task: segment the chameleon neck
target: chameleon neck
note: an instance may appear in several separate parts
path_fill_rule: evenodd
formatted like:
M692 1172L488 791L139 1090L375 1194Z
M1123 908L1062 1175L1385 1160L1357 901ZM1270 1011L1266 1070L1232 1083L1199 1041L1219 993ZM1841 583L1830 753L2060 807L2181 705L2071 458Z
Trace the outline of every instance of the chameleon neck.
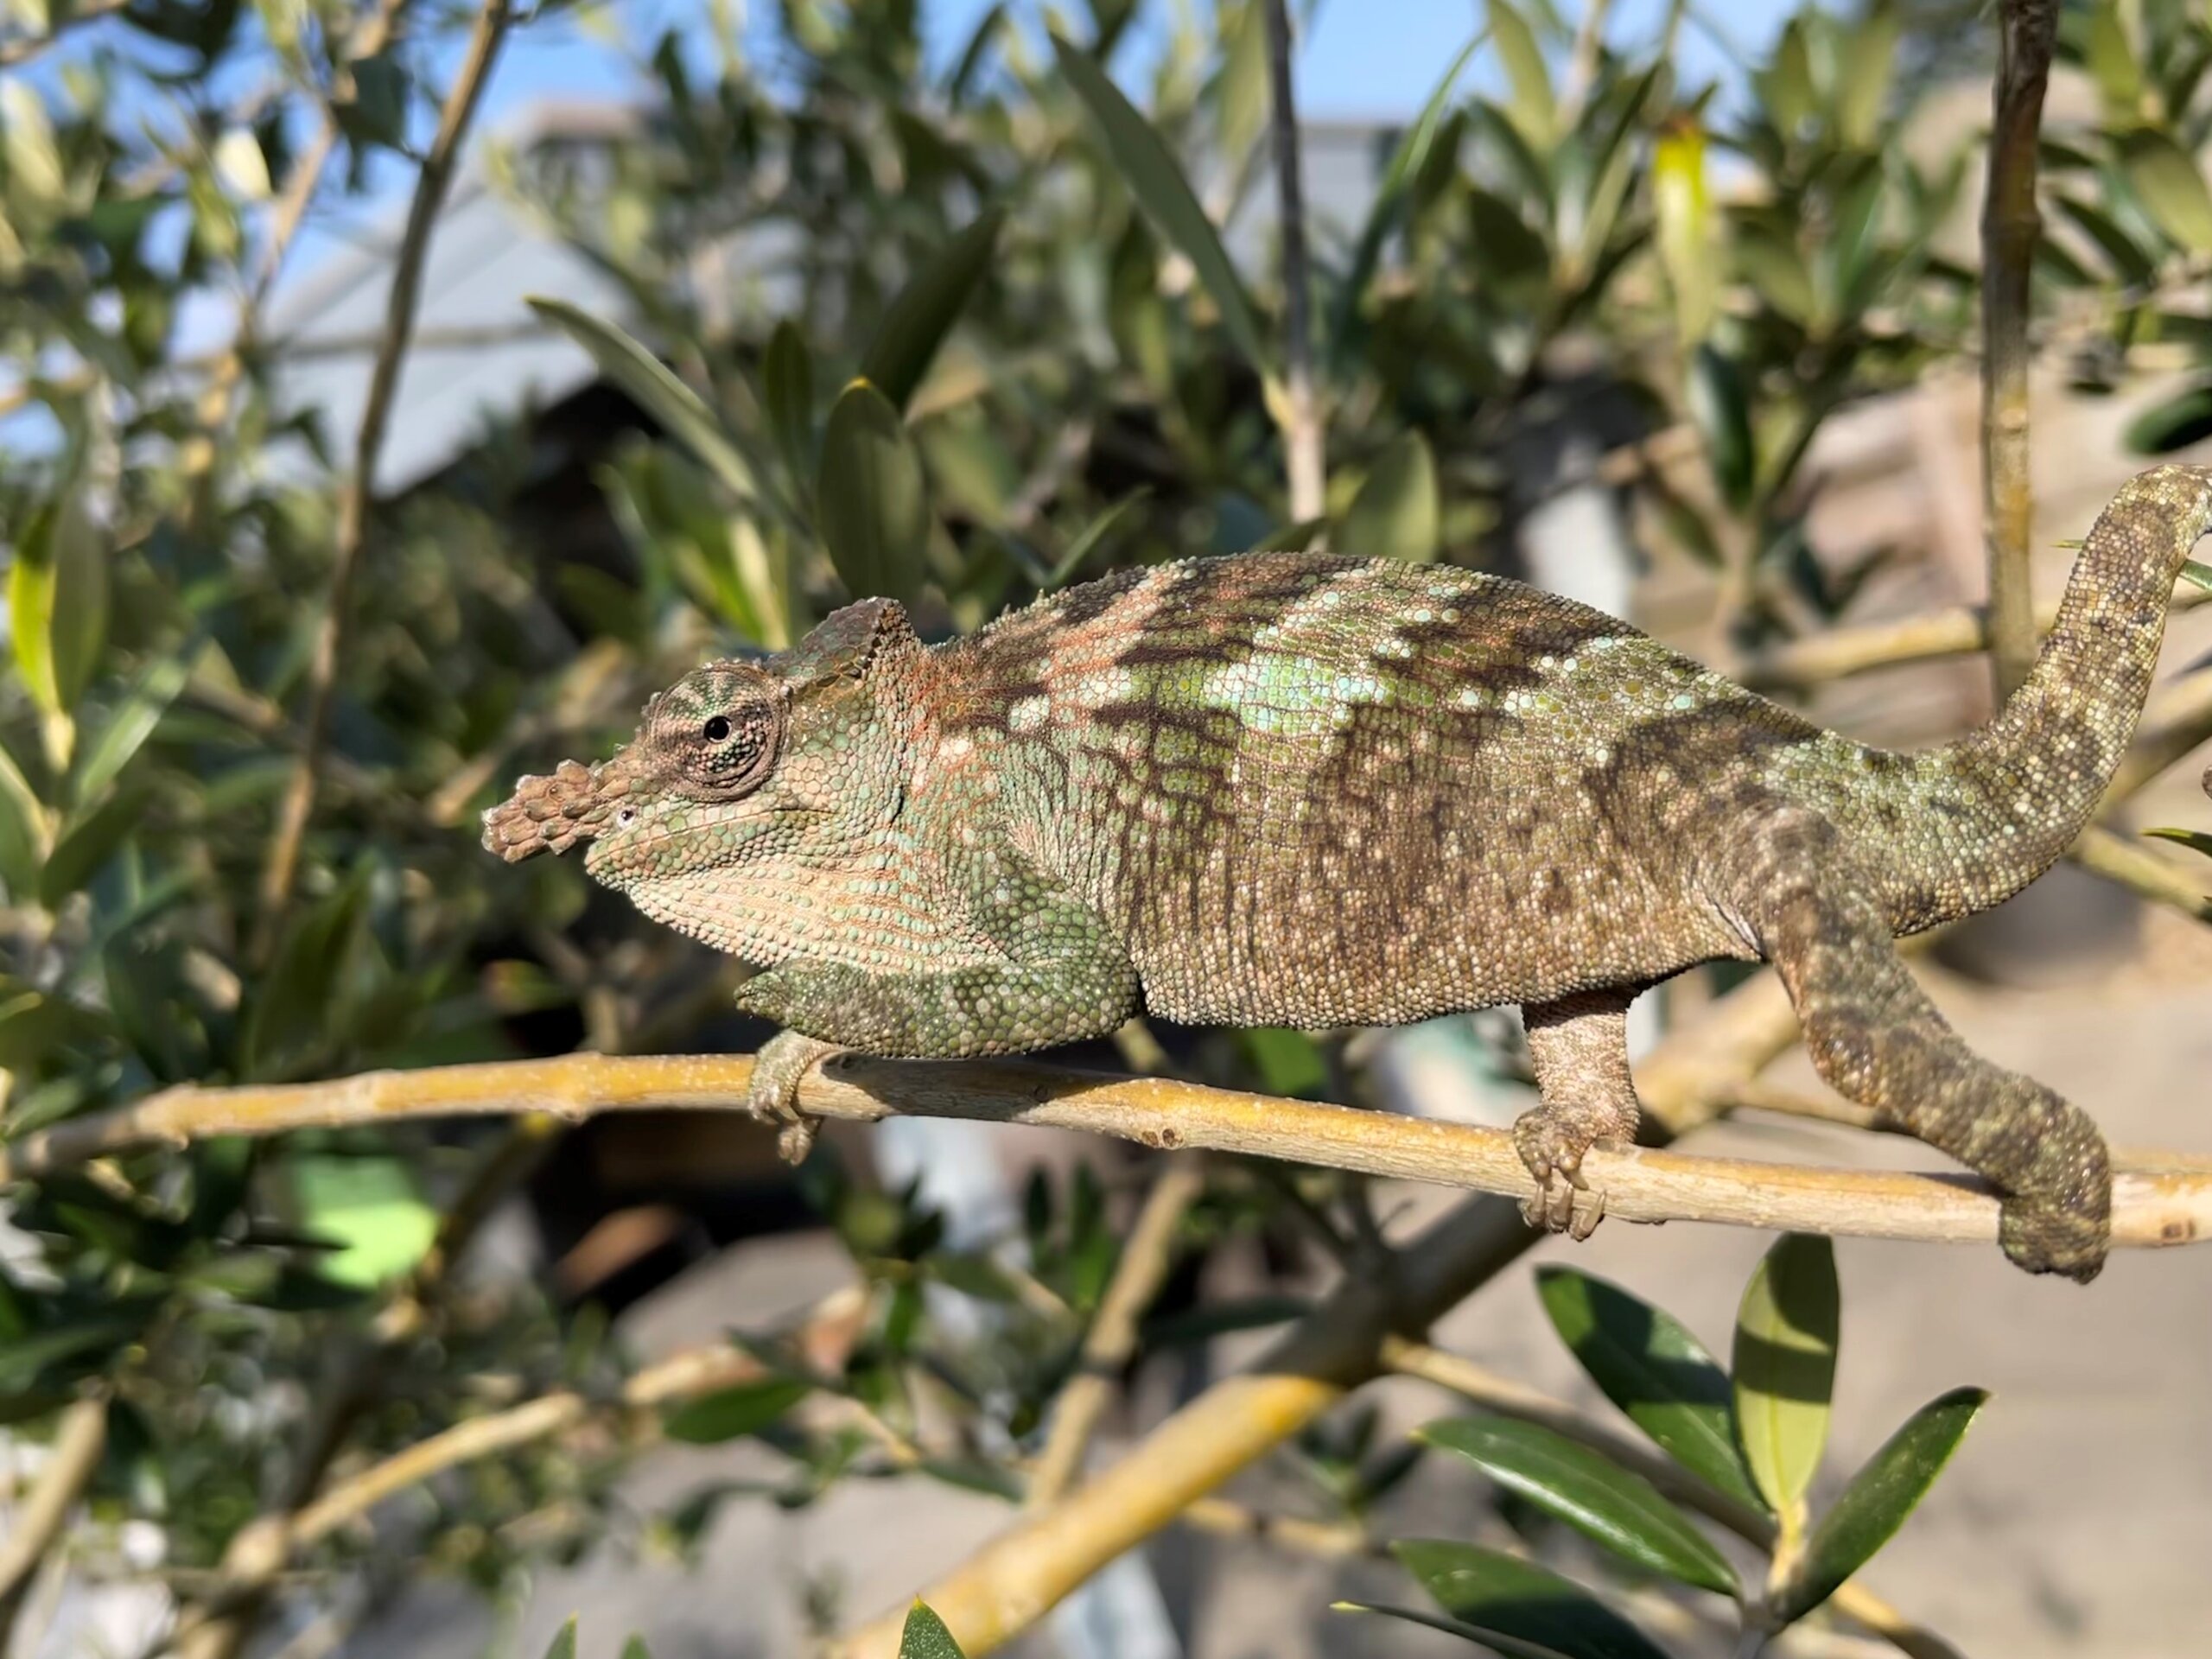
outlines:
M2212 468L2166 465L2131 480L2101 514L2079 555L2058 616L2030 676L1993 722L1948 746L1907 756L1869 753L1868 766L1883 784L1856 805L1872 846L1885 849L1884 880L1898 931L1915 931L1987 907L2020 890L2051 867L2090 821L2132 739L2154 673L2173 591L2183 562L2212 524Z

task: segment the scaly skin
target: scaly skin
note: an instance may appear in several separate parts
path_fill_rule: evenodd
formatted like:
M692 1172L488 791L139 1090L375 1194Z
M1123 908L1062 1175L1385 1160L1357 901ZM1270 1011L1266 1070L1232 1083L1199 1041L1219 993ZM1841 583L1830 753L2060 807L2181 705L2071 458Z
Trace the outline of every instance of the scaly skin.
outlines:
M2109 1167L2101 1137L2078 1109L1967 1051L1906 974L1892 938L1998 904L2050 867L2087 822L2140 715L2179 567L2212 516L2212 473L2168 466L2133 480L2099 519L2031 679L1990 727L1936 751L1891 754L1821 730L1597 611L1502 579L1448 568L1268 553L1131 571L1057 595L965 639L925 649L889 601L849 607L783 657L702 667L648 704L637 741L602 764L529 779L486 820L486 843L512 860L589 840L588 869L652 915L762 968L739 1001L788 1027L762 1054L755 1104L789 1124L800 1072L833 1048L927 1058L1016 1052L1110 1032L1141 1005L1178 1021L1252 1025L1392 1024L1510 1001L1522 1004L1541 1096L1515 1137L1540 1186L1530 1219L1585 1234L1604 1210L1578 1169L1589 1145L1632 1137L1638 1111L1624 1050L1625 1010L1639 991L1701 961L1768 959L1782 972L1821 1074L1842 1092L1988 1177L2004 1193L2003 1248L2024 1268L2091 1278L2108 1236Z

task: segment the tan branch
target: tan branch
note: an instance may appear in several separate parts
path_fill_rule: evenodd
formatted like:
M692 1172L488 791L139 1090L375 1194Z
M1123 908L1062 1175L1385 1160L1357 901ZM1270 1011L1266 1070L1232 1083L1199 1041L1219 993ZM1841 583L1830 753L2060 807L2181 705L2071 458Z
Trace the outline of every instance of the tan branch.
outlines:
M2000 47L1983 221L1983 407L1981 422L1993 663L1999 700L2006 698L2025 680L2037 651L2029 557L2033 493L2029 477L2029 321L2031 263L2041 226L2037 203L2037 137L2057 25L2057 0L1999 0Z
M32 1490L14 1516L11 1529L0 1541L0 1653L7 1650L16 1617L36 1568L61 1535L67 1520L99 1470L106 1446L108 1402L105 1391L91 1391L81 1395L63 1410L54 1440Z
M260 887L254 959L267 961L287 907L317 789L320 753L326 744L343 648L349 598L365 538L369 505L397 387L413 327L427 250L463 141L509 24L509 0L486 0L443 108L438 131L421 170L393 266L384 338L372 372L350 475L341 491L331 575L308 667L308 702L302 750L288 777Z
M1755 690L1801 690L1872 670L1972 653L1991 645L1990 614L1983 607L1959 607L1888 623L1824 632L1754 653L1742 664L1742 681ZM2176 614L2212 601L2212 594L2192 588L2177 591L2171 607ZM2054 601L2037 608L2035 620L2038 634L2056 621L2059 606Z
M2144 845L2103 829L2092 827L2071 848L2069 857L2082 867L2117 882L2145 899L2173 907L2200 920L2212 922L2212 895L2203 880Z
M1299 134L1293 81L1293 39L1285 0L1259 0L1264 10L1271 83L1271 125L1279 202L1279 228L1285 301L1285 407L1277 413L1286 448L1290 516L1294 523L1319 518L1325 510L1325 435L1314 385L1310 284Z
M1054 1502L1078 1476L1093 1432L1114 1395L1116 1376L1136 1351L1140 1319L1157 1295L1173 1264L1174 1238L1185 1213L1204 1190L1205 1174L1199 1160L1188 1156L1168 1164L1157 1177L1133 1226L1082 1348L1076 1373L1060 1392L1048 1437L1029 1483L1027 1501L1033 1509Z
M1570 1405L1453 1354L1394 1337L1384 1341L1382 1362L1395 1372L1427 1381L1502 1414L1538 1424L1596 1450L1623 1467L1642 1475L1670 1498L1770 1553L1779 1536L1774 1522L1764 1514L1709 1485L1643 1442L1627 1438ZM1915 1659L1961 1659L1956 1649L1936 1635L1912 1624L1888 1603L1853 1581L1837 1591L1828 1604Z

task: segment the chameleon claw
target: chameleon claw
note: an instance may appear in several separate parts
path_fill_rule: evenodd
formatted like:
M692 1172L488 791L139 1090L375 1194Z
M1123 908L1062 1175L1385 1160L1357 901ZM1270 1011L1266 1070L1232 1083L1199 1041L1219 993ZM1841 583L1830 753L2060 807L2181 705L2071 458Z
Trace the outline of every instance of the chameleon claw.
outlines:
M1579 1243L1588 1238L1603 1218L1606 1207L1605 1192L1591 1186L1580 1166L1588 1147L1614 1138L1592 1136L1541 1105L1520 1116L1512 1128L1516 1147L1538 1189L1522 1202L1522 1215L1529 1225L1550 1232L1565 1232Z

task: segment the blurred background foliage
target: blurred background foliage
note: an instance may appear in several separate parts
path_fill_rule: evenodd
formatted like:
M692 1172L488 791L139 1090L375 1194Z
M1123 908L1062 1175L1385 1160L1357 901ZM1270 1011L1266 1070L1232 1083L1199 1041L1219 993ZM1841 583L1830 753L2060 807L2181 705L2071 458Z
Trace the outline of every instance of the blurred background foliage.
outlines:
M658 97L612 130L484 149L488 188L586 257L627 302L619 320L547 299L535 315L588 350L616 398L585 446L552 452L536 410L490 420L464 457L371 512L324 730L312 715L316 644L357 438L278 395L289 346L268 308L302 202L340 203L421 160L468 14L423 0L136 0L128 8L10 0L0 50L0 513L14 671L0 687L0 1051L8 1139L178 1084L293 1079L568 1049L745 1048L761 1034L726 1015L729 969L594 894L573 863L497 868L477 849L473 818L520 771L617 741L643 696L712 652L784 646L850 595L895 593L937 638L1107 569L1211 550L1307 544L1494 565L1534 499L1516 436L1587 402L1618 432L1695 456L1697 488L1644 466L1627 480L1675 551L1709 568L1725 596L1722 655L1827 627L1858 589L1808 545L1808 447L1834 411L1974 351L1974 130L1931 158L1905 138L1925 98L1990 58L1983 7L1933 3L1801 12L1727 83L1686 84L1677 41L1713 22L1678 3L1643 37L1497 0L1389 149L1364 222L1311 226L1313 339L1292 349L1274 235L1264 4L1235 0L1160 19L1145 72L1109 79L1140 8L1096 0L1045 29L994 6L947 67L927 63L914 0L778 6L765 48L734 24L632 40L620 4L585 14L655 82ZM597 1317L515 1275L454 1279L447 1263L552 1136L529 1127L493 1135L403 1128L191 1145L15 1185L0 1291L0 1417L35 1440L86 1400L105 1415L80 1561L92 1575L126 1573L119 1522L158 1524L163 1580L189 1606L249 1518L458 1421L564 1386L611 1400L625 1365ZM664 1430L680 1440L762 1433L789 1456L771 1501L799 1505L841 1478L905 1471L1011 1493L1115 1265L1120 1196L1090 1171L1034 1184L1014 1236L953 1249L936 1211L823 1155L801 1181L869 1287L865 1314L830 1365L766 1349L768 1376L683 1406ZM2091 391L2120 387L2139 347L2177 346L2203 374L2130 429L2145 454L2212 434L2211 202L2197 159L2212 127L2212 23L2180 0L2104 0L2064 9L2061 54L2095 86L2095 116L2047 127L2037 325ZM397 1531L334 1530L310 1564L457 1573L492 1592L605 1535L608 1473L644 1431L625 1420L449 1473L416 1495ZM1221 1166L1177 1236L1181 1280L1226 1239L1300 1239L1353 1200L1336 1178ZM1338 1043L1178 1036L1172 1062L1213 1080L1325 1093L1357 1067ZM1284 484L1293 375L1309 359L1328 472L1320 517L1296 514ZM1389 1487L1356 1429L1306 1453L1335 1510L1356 1515ZM272 897L264 879L281 793L305 760L321 782L294 880ZM1175 1316L1152 1340L1191 1343L1297 1313L1291 1294ZM679 1550L738 1490L713 1489L643 1529ZM912 1456L925 1373L950 1439ZM550 533L560 514L604 521L608 536ZM993 1314L947 1321L935 1286ZM513 29L574 25L550 0Z

